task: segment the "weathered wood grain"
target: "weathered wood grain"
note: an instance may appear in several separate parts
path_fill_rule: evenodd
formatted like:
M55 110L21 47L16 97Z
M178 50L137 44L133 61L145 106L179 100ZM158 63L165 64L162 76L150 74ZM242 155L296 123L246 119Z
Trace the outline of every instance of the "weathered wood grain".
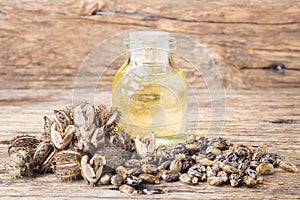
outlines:
M91 50L103 41L121 32L143 28L149 28L184 33L193 38L204 45L221 72L225 88L283 88L300 86L299 78L300 68L299 62L300 46L299 36L300 32L300 2L296 0L263 1L259 0L241 2L231 1L196 1L192 0L188 1L141 1L136 0L124 1L93 1L83 0L53 1L33 0L22 1L13 0L0 2L0 38L1 42L0 57L0 87L13 89L20 88L72 88L76 73L81 63ZM262 67L277 62L283 63L288 68L284 74L269 70L263 70ZM103 79L104 87L110 88L110 80L121 61L119 60L112 64L111 68ZM184 66L183 68L188 77L196 76L201 77L192 67ZM100 10L102 15L90 15L93 10ZM201 83L198 87L205 88L205 84Z
M88 187L82 179L74 182L61 182L51 174L39 175L37 177L13 180L4 172L3 164L8 157L7 150L7 141L18 133L24 132L34 134L40 134L43 130L43 115L53 116L52 109L62 108L72 102L73 90L49 90L45 89L35 90L7 90L0 90L0 185L1 199L15 199L19 198L32 199L59 199L82 198L96 199L100 198L109 199L182 199L192 199L196 198L207 199L296 199L300 198L300 177L299 173L289 173L277 168L274 175L265 177L265 183L254 188L231 188L230 186L214 187L204 183L200 183L196 186L187 186L180 183L162 183L152 187L163 187L169 190L168 194L149 196L126 195L114 190L110 186ZM278 153L285 159L293 162L300 169L300 100L299 89L295 89L267 90L226 90L226 112L225 125L221 133L207 135L212 137L217 135L230 138L235 143L250 145L266 145L269 151ZM194 133L198 124L198 132L203 134L207 133L211 117L210 98L206 90L197 90L194 97L190 92L189 111L189 130ZM109 105L111 101L111 91L99 88L96 93L95 104L105 103Z

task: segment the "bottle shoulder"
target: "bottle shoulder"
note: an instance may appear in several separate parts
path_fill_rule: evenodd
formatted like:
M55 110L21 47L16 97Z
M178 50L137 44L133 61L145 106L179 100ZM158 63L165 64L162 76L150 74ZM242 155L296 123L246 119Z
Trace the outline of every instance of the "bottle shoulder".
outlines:
M113 85L113 89L118 84L127 84L132 83L139 82L139 85L143 83L143 84L156 83L161 83L169 85L170 84L175 85L179 84L182 86L186 85L187 88L187 81L185 76L184 73L181 68L176 68L178 69L171 68L169 69L164 67L158 66L153 66L151 67L142 67L130 68L132 67L124 68L120 68L117 72L114 78Z

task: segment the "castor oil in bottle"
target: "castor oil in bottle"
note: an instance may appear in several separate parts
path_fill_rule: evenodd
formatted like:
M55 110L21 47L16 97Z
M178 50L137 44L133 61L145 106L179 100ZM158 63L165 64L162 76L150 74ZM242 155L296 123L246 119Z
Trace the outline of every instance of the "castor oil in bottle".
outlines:
M118 107L122 115L119 127L127 130L134 139L137 135L144 136L154 133L156 136L156 141L157 145L161 144L170 145L185 141L187 132L188 86L183 71L174 64L173 55L176 45L175 39L171 38L168 32L152 32L143 31L139 32L133 32L129 33L129 39L125 40L126 60L115 76L113 83L113 93L112 100L113 106Z

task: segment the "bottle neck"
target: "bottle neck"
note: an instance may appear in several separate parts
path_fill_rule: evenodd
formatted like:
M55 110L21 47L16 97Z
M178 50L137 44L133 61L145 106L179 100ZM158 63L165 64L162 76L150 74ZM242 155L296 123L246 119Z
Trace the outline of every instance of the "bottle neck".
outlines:
M130 51L127 52L127 58L131 64L138 66L152 65L155 66L164 66L169 65L170 61L170 52L154 49L148 48L144 48L146 49L142 49Z

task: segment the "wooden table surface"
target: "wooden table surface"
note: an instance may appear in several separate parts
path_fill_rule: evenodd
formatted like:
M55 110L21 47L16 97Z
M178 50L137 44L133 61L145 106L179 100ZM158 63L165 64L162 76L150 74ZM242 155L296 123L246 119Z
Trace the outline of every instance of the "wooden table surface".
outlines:
M188 186L179 182L173 183L161 183L153 187L167 188L170 193L150 196L127 195L114 190L109 186L88 187L83 180L71 182L61 182L52 174L39 175L35 177L19 179L12 179L5 173L2 165L8 157L7 150L7 141L19 132L39 134L43 131L43 115L53 116L51 111L56 108L62 108L72 102L72 90L0 90L1 95L0 118L0 185L1 199L13 198L48 199L55 199L88 198L123 199L127 198L134 199L190 199L194 198L209 199L229 199L233 198L240 199L300 199L300 178L299 173L290 173L277 168L275 175L265 176L264 184L251 188L242 187L234 188L228 185L217 187L201 182L195 186ZM235 143L250 145L266 145L269 151L278 153L284 158L296 164L300 169L300 95L298 89L268 90L226 90L226 115L224 129L218 136L228 137ZM196 125L200 124L200 133L206 134L210 119L210 108L205 106L210 98L202 94L201 90L197 93L202 99L199 104L192 100L189 103L190 132L194 132ZM111 92L106 90L98 92L99 102L110 102ZM282 123L275 123L279 120L287 120ZM197 110L200 105L201 110ZM207 135L211 137L215 135Z
M35 199L94 199L98 198L113 199L219 199L300 199L300 173L291 173L278 169L274 175L265 177L264 184L251 188L233 188L229 186L213 187L204 182L194 186L187 186L180 183L162 183L154 187L167 187L170 193L159 195L147 196L127 195L111 189L110 186L89 187L82 181L62 182L51 174L41 175L36 177L20 179L12 179L4 172L3 163L8 159L7 142L18 133L40 134L43 130L43 115L52 116L52 110L64 107L72 102L74 80L82 62L91 51L98 45L117 34L140 29L161 30L184 34L202 44L212 60L218 67L226 94L225 121L222 132L208 135L212 137L217 135L230 138L234 143L250 145L266 145L270 151L275 152L300 167L300 39L300 0L255 0L247 1L225 0L142 0L50 0L0 0L0 155L0 199L18 199L22 198ZM196 132L206 134L211 121L211 98L201 74L194 68L178 61L186 75L193 92L189 94L189 128L191 133ZM111 104L110 90L113 76L122 62L122 58L113 61L103 75L96 91L95 104ZM283 63L285 68L264 68L273 63ZM92 15L93 11L99 11L98 15ZM189 46L182 50L191 51Z

